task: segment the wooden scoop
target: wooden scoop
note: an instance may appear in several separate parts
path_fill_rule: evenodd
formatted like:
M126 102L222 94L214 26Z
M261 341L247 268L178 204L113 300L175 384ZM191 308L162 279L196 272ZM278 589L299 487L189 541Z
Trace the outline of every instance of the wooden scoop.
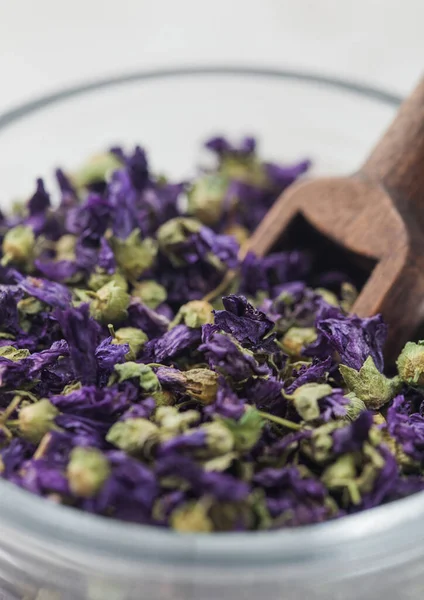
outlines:
M300 215L315 229L344 249L377 262L353 307L353 312L364 318L381 312L389 327L387 358L394 358L414 332L424 317L424 79L408 99L404 101L396 117L388 130L359 171L348 177L326 178L294 184L280 196L258 227L249 241L248 248L261 257L276 246L296 217Z

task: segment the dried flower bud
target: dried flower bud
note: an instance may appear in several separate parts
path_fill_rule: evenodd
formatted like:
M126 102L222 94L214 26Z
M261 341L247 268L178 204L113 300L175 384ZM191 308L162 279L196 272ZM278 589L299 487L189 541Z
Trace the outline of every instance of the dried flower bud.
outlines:
M219 377L217 373L208 369L200 368L195 368L188 371L184 372L186 383L186 390L188 394L205 404L211 404L216 398L218 387L218 379Z
M130 418L123 421L119 421L114 424L107 433L106 440L120 449L130 454L135 454L141 451L147 442L156 440L159 431L157 425L146 419L142 418Z
M69 234L64 234L56 243L56 261L62 260L75 261L75 252L77 237L73 235Z
M176 398L176 397L171 391L162 389L153 393L152 395L155 400L158 407L161 406L170 406L174 404L175 404Z
M67 468L67 476L71 492L79 497L89 498L97 494L110 475L110 468L108 460L101 451L95 448L79 447L75 447L71 452L69 462Z
M27 201L23 199L16 199L12 201L10 209L11 215L24 218L26 216L27 212Z
M303 440L301 443L301 448L303 453L316 463L321 464L327 461L332 455L333 442L332 433L338 428L343 426L343 421L337 422L330 422L313 429L311 435L310 439Z
M0 332L0 339L14 340L16 339L15 335L14 335L10 333L4 332Z
M38 299L31 296L27 298L22 299L17 303L18 311L24 315L33 315L37 314L41 312L45 309L45 305Z
M260 437L265 421L256 409L252 408L249 408L238 421L236 420L226 418L221 421L231 433L234 440L234 446L237 451L244 452L250 450L256 444Z
M55 419L59 414L58 409L50 403L49 399L42 399L37 402L26 406L22 408L19 413L19 428L22 436L34 443L39 443L44 435L53 428Z
M159 406L156 411L154 417L156 422L164 433L168 436L176 435L183 432L188 429L189 426L197 423L200 419L200 413L195 410L190 410L183 412L179 412L177 408L173 406Z
M111 274L107 274L100 270L97 270L91 274L88 282L88 286L90 290L97 291L108 283L113 282L124 291L127 292L128 290L128 284L126 279L118 272Z
M228 453L216 456L212 458L202 461L202 465L205 471L212 471L221 472L225 471L230 467L234 460L238 458L238 452L228 452Z
M61 394L62 395L67 395L82 388L82 385L80 381L79 381L72 383L65 386L62 391Z
M128 279L132 280L136 280L148 269L152 266L157 254L157 243L151 238L141 239L140 233L140 229L134 229L128 237L124 240L113 236L109 241L113 251L117 264Z
M344 282L341 287L341 300L340 304L342 308L345 312L350 312L358 296L358 291L355 286L348 282Z
M114 369L114 373L112 374L110 384L116 381L120 382L135 378L138 381L139 385L145 392L152 393L160 390L160 384L158 379L152 368L144 364L130 361L120 364L115 364Z
M25 263L32 258L34 250L35 238L33 230L31 227L23 225L18 225L7 232L4 238L2 246L3 256L1 263L3 266L11 262L15 262L21 264Z
M199 328L205 324L214 322L213 308L211 304L203 300L194 300L182 305L174 319L169 326L170 329L179 324L183 323L189 327L194 328Z
M165 288L154 280L146 280L136 284L132 293L133 296L139 298L144 304L150 308L155 309L161 304L166 301L167 297L167 292Z
M184 266L185 262L181 255L180 250L181 244L187 241L190 236L194 233L198 233L202 227L202 223L196 219L181 217L177 217L166 222L157 230L157 238L161 252L167 256L175 266Z
M213 524L208 515L208 510L203 503L199 501L198 502L192 501L194 502L189 502L179 507L173 511L170 517L170 521L171 527L177 531L187 533L192 533L199 532L208 533L213 531Z
M188 193L188 212L193 215L203 223L207 225L213 225L217 223L221 217L229 181L227 177L218 172L216 173L208 173L197 179L192 188Z
M130 300L130 295L117 285L115 281L110 281L96 292L96 296L90 305L90 311L92 316L99 321L107 324L122 321L127 315L127 310Z
M332 292L331 291L324 288L317 288L314 290L316 294L320 296L327 304L338 307L339 305L339 301L336 295Z
M326 384L307 383L297 388L290 398L292 398L296 410L301 418L306 421L311 421L320 417L320 411L318 401L332 393L333 389L330 385Z
M77 172L73 174L72 179L73 184L78 188L86 187L94 184L106 181L111 174L122 166L122 164L114 154L110 152L95 155L88 160Z
M353 454L344 454L338 458L335 462L327 467L324 471L321 479L325 486L330 490L347 489L353 504L359 504L361 500L361 497L356 480L356 469L355 458Z
M75 306L79 306L82 303L91 303L92 301L97 299L97 297L95 293L90 290L87 290L78 288L74 288L73 293L76 299L76 300L72 301Z
M301 355L303 348L316 340L317 336L315 328L311 327L291 327L285 334L281 342L284 353L285 352L291 356L298 357Z
M389 379L379 372L375 365L373 359L370 355L365 361L359 371L344 365L339 366L340 372L349 390L358 398L362 400L368 408L376 410L388 402L395 396L399 389L401 383L398 377Z
M359 415L362 411L368 410L364 402L364 401L356 397L354 393L350 393L345 395L349 399L349 403L346 407L346 413L345 420L350 421L354 421Z
M214 526L214 531L219 532L224 532L233 531L241 528L244 530L249 530L253 528L255 522L252 510L247 501L243 502L223 502L215 501L211 506L209 514Z
M29 350L25 349L18 349L13 346L0 346L0 357L2 357L14 361L12 362L17 362L20 360L27 358L30 354Z
M207 444L207 448L213 455L224 455L232 451L234 447L234 437L229 428L225 426L225 424L218 421L204 424L199 428L206 433Z
M125 356L127 360L135 360L140 350L148 340L147 335L140 329L132 327L125 327L117 330L112 343L117 344L129 344L130 351Z
M420 343L408 342L403 349L397 360L397 366L399 375L402 381L411 385L424 386L424 341L418 342Z

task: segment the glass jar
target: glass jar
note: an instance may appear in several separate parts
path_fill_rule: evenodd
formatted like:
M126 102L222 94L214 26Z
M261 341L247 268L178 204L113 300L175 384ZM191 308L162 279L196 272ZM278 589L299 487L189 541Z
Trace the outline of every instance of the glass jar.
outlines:
M229 600L295 600L299 599L354 600L420 598L424 588L424 497L423 493L367 512L320 525L262 533L190 535L123 523L87 514L43 500L0 480L0 586L5 597L29 600ZM376 89L294 71L233 67L186 68L129 74L103 81L96 81L41 98L0 115L0 204L4 209L15 198L30 194L35 176L47 176L58 164L70 169L92 153L117 144L143 144L152 159L152 168L178 178L192 174L199 161L199 149L204 138L221 133L235 139L248 134L258 137L262 154L266 159L287 162L308 156L313 160L315 174L344 174L355 170L390 121L400 100L394 96Z

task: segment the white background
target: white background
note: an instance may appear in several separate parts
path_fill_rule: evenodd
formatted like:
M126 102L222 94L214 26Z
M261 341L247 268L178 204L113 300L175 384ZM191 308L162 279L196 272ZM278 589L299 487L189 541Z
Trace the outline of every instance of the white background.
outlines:
M238 63L301 67L381 85L393 91L406 93L424 70L424 0L96 0L0 0L0 111L22 101L62 86L104 75L146 67L183 64Z

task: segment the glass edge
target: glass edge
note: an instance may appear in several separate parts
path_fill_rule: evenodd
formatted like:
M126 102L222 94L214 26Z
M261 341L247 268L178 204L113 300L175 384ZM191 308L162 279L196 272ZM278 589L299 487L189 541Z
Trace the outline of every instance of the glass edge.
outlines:
M4 481L0 481L0 494L1 520L13 528L17 522L22 534L31 535L42 544L48 534L48 542L81 547L86 554L99 552L104 555L117 555L123 558L168 560L181 563L190 560L197 565L220 566L251 563L260 566L260 562L272 566L289 559L307 560L319 553L329 555L340 553L340 544L366 540L377 532L389 532L411 521L411 513L416 518L424 512L424 493L381 507L336 521L296 529L261 533L201 535L179 535L174 532L138 525L123 523L100 517L81 513L74 509L51 504ZM342 90L395 107L401 103L402 97L381 88L343 78L329 76L307 71L239 65L219 65L197 66L193 65L130 72L81 83L40 96L15 106L0 114L0 131L28 116L63 101L106 88L138 82L188 76L211 76L218 75L282 79ZM254 545L246 544L247 540L254 541Z
M238 76L283 79L330 87L359 95L392 106L397 106L402 102L402 97L385 89L352 80L307 71L238 65L221 66L217 65L199 66L194 65L148 70L134 71L80 83L35 98L11 108L0 114L0 131L23 118L47 107L75 97L106 88L141 81L188 76L211 76L215 75Z
M38 545L53 548L57 556L77 553L82 563L94 561L98 564L116 557L116 567L119 571L119 560L134 562L136 567L140 560L154 564L180 565L185 564L206 568L265 567L270 568L289 563L301 564L306 562L339 561L345 549L365 560L369 557L384 557L392 552L394 543L401 548L415 546L419 538L422 542L423 530L419 525L424 515L424 492L364 512L319 524L277 531L213 534L179 534L169 530L123 522L81 512L73 508L54 504L23 490L8 482L1 482L0 511L4 540L11 539L14 531L19 534L16 539L26 541L28 550Z

